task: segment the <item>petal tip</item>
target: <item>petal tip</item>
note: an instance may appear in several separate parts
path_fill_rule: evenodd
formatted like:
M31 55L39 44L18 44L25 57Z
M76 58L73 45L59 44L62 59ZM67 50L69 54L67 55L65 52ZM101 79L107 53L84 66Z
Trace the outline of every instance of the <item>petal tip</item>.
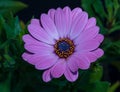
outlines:
M21 57L24 59L22 60L28 61L28 56L26 52L24 53L23 53Z
M51 69L47 70L43 73L42 78L44 82L50 82L52 78L51 79L50 70Z

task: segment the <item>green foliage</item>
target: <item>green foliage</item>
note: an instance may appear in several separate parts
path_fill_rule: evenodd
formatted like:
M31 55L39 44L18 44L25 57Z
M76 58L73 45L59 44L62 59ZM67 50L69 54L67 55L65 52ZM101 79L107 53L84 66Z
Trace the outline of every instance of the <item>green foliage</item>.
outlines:
M103 35L104 33L105 38L103 43L101 47L104 49L105 53L103 57L100 61L104 64L108 63L107 64L108 66L111 65L115 67L119 72L120 70L120 66L119 68L120 62L120 40L119 36L120 32L120 15L119 17L120 11L120 1L118 0L89 0L90 1L86 0L82 0L81 3L82 6L84 10L88 12L89 15L90 13L90 16L93 16L97 18L97 23L99 27L100 25L100 31ZM105 92L116 92L117 86L116 88L116 84L115 83L114 85L110 87L108 91L104 91ZM98 84L95 85L97 85L92 92L100 92L95 88L100 87L102 88L102 86L99 86L99 82ZM104 73L109 72L109 68L108 70ZM102 85L106 85L107 88L107 83L106 83ZM99 91L101 92L104 90L101 90ZM115 87L113 86L115 85ZM90 88L92 88L91 86Z
M87 92L108 92L109 84L108 82L100 82L100 81L96 81L95 83L93 83L89 86L89 88L87 88ZM89 89L89 90L88 90Z
M112 85L108 90L108 92L115 92L116 89L120 86L120 82L118 81Z
M0 83L0 91L3 92L11 92L10 89L10 84L11 78L11 74L9 74L7 79L3 82Z
M99 14L100 19L102 19L106 17L107 17L107 15L105 11L102 3L101 0L94 0L93 7L95 9L95 13ZM91 0L91 1L92 1L93 0ZM105 1L106 1L107 0L105 0Z
M83 9L88 12L89 15L92 16L96 17L97 18L97 22L101 29L101 31L100 29L101 33L107 35L105 34L110 34L115 31L120 30L120 22L119 24L120 18L119 19L120 15L119 17L120 9L120 5L119 0L104 0L103 2L100 0L88 0L90 1L86 0L83 0L81 1ZM105 6L104 4L105 2Z
M90 81L91 83L97 81L101 80L103 73L103 67L101 65L97 64L93 66L92 67L90 72L90 76L88 77L90 77Z
M21 61L21 55L23 51L23 44L22 39L21 39L23 34L25 34L25 29L22 29L22 27L21 22L20 22L18 17L13 17L13 13L14 14L20 10L26 7L26 5L18 1L8 0L1 0L0 3L0 92L11 92L11 79L13 75L12 75L14 70L18 67L18 62Z
M81 71L82 72L82 76L81 74L79 81L78 79L78 83L76 83L79 88L77 88L83 92L102 92L100 91L105 92L107 92L110 84L107 82L105 82L101 81L101 79L103 75L103 69L101 65L97 64L94 65L94 63L91 68L92 69L87 70L89 71L83 71L85 72ZM77 92L79 92L78 90Z
M9 16L8 13L9 12L15 13L21 10L22 10L22 9L27 7L27 5L18 1L14 0L0 0L0 14L4 15L5 16Z

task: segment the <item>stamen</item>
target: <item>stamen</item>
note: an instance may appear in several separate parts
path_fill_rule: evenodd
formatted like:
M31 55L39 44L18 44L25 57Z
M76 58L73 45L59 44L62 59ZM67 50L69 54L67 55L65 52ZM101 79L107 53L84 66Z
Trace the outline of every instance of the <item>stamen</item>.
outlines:
M74 43L73 42L73 41L68 38L64 38L57 40L55 45L54 46L54 50L57 55L61 58L66 58L70 56L72 54L73 54L75 47Z

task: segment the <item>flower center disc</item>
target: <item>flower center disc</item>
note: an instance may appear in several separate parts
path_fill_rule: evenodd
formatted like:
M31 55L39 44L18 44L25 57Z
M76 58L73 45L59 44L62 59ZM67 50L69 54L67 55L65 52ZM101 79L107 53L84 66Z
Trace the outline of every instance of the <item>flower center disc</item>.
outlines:
M69 40L71 39L65 38L63 38L61 39L55 42L57 43L54 45L54 50L57 55L61 58L66 58L70 56L74 51L75 46L74 45L73 41Z

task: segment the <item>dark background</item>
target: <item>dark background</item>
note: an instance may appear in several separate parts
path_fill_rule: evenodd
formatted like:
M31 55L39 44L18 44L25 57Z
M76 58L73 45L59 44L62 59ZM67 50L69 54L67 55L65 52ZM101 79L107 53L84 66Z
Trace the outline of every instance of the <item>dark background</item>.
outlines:
M80 1L82 0L18 0L22 2L23 2L28 5L28 8L24 9L18 13L16 14L20 17L19 18L26 22L30 20L34 15L35 18L39 18L42 12L43 13L47 13L49 9L54 8L56 9L58 7L64 8L62 7L67 6L71 7L71 9L72 9L76 7L80 7Z

